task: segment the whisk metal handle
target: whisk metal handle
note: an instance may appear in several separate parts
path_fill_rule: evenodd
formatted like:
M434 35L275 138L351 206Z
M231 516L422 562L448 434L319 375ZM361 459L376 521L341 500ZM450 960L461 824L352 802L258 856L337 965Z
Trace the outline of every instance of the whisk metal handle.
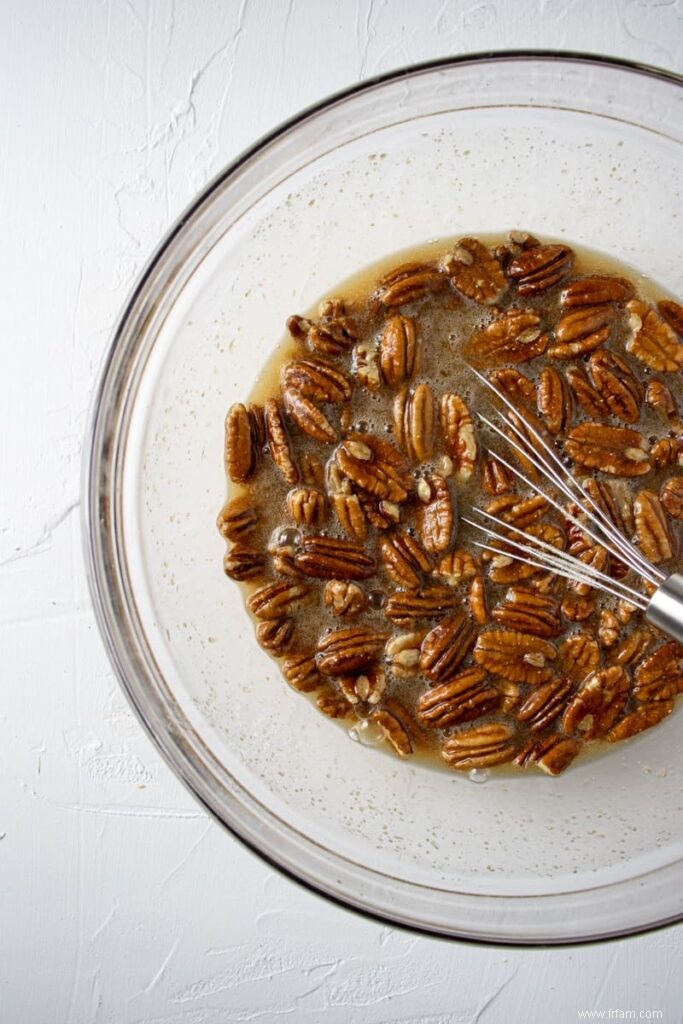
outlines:
M668 577L653 594L645 611L645 617L650 623L665 632L676 641L683 643L683 574L675 573Z

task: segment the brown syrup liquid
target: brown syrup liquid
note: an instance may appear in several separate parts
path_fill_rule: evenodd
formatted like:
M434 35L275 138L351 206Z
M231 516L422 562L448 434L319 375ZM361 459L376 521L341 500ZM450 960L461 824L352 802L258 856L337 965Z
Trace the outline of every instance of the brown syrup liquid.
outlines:
M492 310L459 295L457 306L450 290L396 310L418 320L423 340L420 370L409 383L429 382L436 398L446 390L462 396L471 411L493 412L490 394L470 373L462 349L473 333L489 324ZM249 537L250 546L270 548L282 532L293 528L285 502L290 489L267 456L255 478L246 485L228 484L228 499L248 492L261 513L259 524ZM411 261L435 261L453 250L458 238L444 238L385 256L337 285L320 299L343 299L352 315L365 327L363 313L380 277L398 265ZM350 620L337 617L328 610L321 597L326 581L307 580L314 592L313 599L298 608L294 642L288 653L314 648L320 634L356 624L398 635L425 627L426 622L404 627L393 626L380 610L371 608ZM542 236L541 242L570 244L574 253L572 278L597 274L622 276L633 283L638 297L654 304L662 298L675 298L640 271L610 256L569 241ZM355 428L394 440L392 414L393 392L383 385L378 393L364 392L357 383L352 400ZM291 359L310 354L305 345L286 334L275 344L271 356L260 371L247 400L261 404L271 397L280 398L280 371ZM420 729L413 717L411 731L414 752L409 761L451 772L439 754L445 738L455 730ZM412 717L416 701L426 688L421 676L399 679L388 673L386 694L401 703ZM466 485L452 486L458 510L467 516L470 507L485 507L493 498L481 488L482 474L477 468ZM664 381L674 394L679 411L683 406L683 389L679 374L653 374L636 359L626 355L627 362L644 387L652 376ZM671 436L668 425L643 402L639 423L627 424L649 440ZM558 317L560 285L545 295L517 300L512 304L534 309L552 324ZM599 592L596 611L587 622L568 622L566 631L550 640L557 647L567 636L588 630L595 635L600 609L613 609L617 601ZM322 459L331 458L336 445L320 446L294 427L289 430L297 459L312 450ZM561 372L572 365L583 365L582 357L554 362L543 355L515 367L533 380L545 365L555 364ZM663 479L681 470L668 468L628 482L634 495L642 486L658 492ZM458 524L452 546L477 554L475 531L463 524ZM388 595L397 587L379 564L378 573L360 586ZM624 315L605 347L623 356L628 321ZM510 584L492 585L485 574L488 612L503 598ZM665 572L682 568L678 525L667 518L676 547L674 560L661 566ZM478 426L477 437L480 452L489 445L507 456L503 443ZM308 531L345 537L331 509L321 529ZM614 749L613 745L593 740L582 748L580 758ZM507 243L507 236L483 233L475 236L490 248ZM420 473L436 472L442 449L438 438L433 459L420 466ZM643 617L637 611L619 636L619 643L633 630L643 626ZM464 728L504 719L499 712L463 724ZM245 601L264 581L240 583ZM319 302L311 309L286 311L317 320ZM351 353L329 361L350 372ZM590 419L576 402L572 426ZM516 774L522 769L507 764L494 768L496 774ZM378 534L370 528L365 546L374 551ZM522 497L530 497L532 492L516 482L513 490ZM332 719L349 733L358 722ZM641 583L630 573L623 581L638 591ZM467 582L460 586L463 605L467 609ZM339 410L332 410L329 420L339 427ZM612 416L604 422L617 426L626 426ZM377 748L395 756L385 742ZM410 521L403 516L399 528L410 527ZM374 337L379 337L381 326L376 323ZM561 602L564 590L553 594ZM315 694L306 695L315 707ZM477 366L483 372L491 367Z

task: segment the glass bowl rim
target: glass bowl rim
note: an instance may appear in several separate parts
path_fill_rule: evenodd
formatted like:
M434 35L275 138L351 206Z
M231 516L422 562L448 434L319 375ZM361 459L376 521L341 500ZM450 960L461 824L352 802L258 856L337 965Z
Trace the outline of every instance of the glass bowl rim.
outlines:
M515 49L477 52L419 62L378 74L335 92L306 107L265 134L235 157L197 194L162 237L139 272L118 317L101 362L86 429L82 467L82 533L87 581L98 628L117 680L141 724L166 763L198 802L235 838L275 870L302 887L351 912L397 928L441 938L494 946L572 945L598 943L622 936L665 928L683 920L683 912L649 923L575 938L529 939L497 939L463 934L392 916L326 889L323 881L306 878L278 861L270 851L241 832L234 821L228 819L210 797L180 735L162 737L140 701L135 683L144 685L143 679L131 678L127 652L120 643L117 611L127 611L130 601L121 573L111 572L105 549L102 510L107 491L102 488L103 480L117 479L111 452L125 451L125 439L108 433L105 426L116 410L127 403L127 395L119 389L121 348L130 319L152 283L154 273L178 237L217 190L265 148L312 117L376 87L429 72L461 66L531 61L598 66L619 70L683 87L683 74L637 61L571 50ZM205 758L214 758L205 746ZM355 865L365 872L372 871L363 865ZM112 596L117 598L116 609L111 603Z

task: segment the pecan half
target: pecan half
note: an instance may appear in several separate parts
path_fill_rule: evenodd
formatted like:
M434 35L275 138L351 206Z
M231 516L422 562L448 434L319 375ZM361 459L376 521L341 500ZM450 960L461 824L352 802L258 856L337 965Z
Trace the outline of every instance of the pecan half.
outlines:
M322 685L322 680L316 666L314 657L309 651L290 656L282 663L282 672L288 683L296 690L302 692L313 692Z
M472 555L464 549L458 549L446 554L442 557L434 570L433 575L443 579L449 586L456 586L460 583L474 578L477 573L477 567Z
M368 605L368 600L364 591L355 583L345 580L330 580L325 586L323 593L323 599L326 606L333 614L341 617L352 618L364 611Z
M665 321L679 336L683 337L683 306L676 302L671 300L662 300L657 303L657 308L661 316Z
M442 682L451 678L468 653L474 642L476 634L476 628L463 611L458 611L441 622L427 633L421 645L419 665L421 672L434 682Z
M557 651L553 644L539 637L515 631L489 631L479 635L474 650L474 661L489 670L492 674L499 675L513 682L522 682L535 685L548 681L553 676L553 667L547 663L554 661L557 655Z
M632 283L626 279L620 277L595 275L574 280L563 289L560 296L560 304L567 308L608 303L622 304L633 296L634 290Z
M384 379L390 387L397 387L412 378L419 364L420 351L421 345L416 321L410 317L395 314L387 320L379 343L380 365Z
M517 283L518 293L523 296L535 296L556 285L570 272L573 260L573 252L569 247L556 244L536 245L522 252L506 268L507 276Z
M541 318L535 311L515 308L511 308L500 315L485 328L475 333L467 344L467 350L483 363L521 363L532 359L544 352L548 345L549 339L542 326Z
M609 413L606 401L591 384L583 368L576 366L567 368L566 376L572 391L578 403L587 414L595 419L602 420L606 419Z
M343 370L321 359L311 359L303 358L286 365L282 374L283 388L295 391L314 402L323 403L342 404L351 398L353 382Z
M680 432L681 425L675 400L669 388L662 381L654 379L648 382L646 390L645 399L650 408L668 422L673 429Z
M670 688L672 692L683 692L683 646L674 642L668 642L640 662L634 673L634 692L644 695L664 689Z
M432 619L441 618L450 612L460 602L457 592L450 587L432 586L419 592L407 591L396 591L388 598L385 608L385 612L390 621L401 627L410 627L413 622L424 619Z
M426 551L435 555L445 551L450 544L455 524L455 511L448 482L441 477L434 474L420 479L417 490L420 501L415 514L416 529Z
M482 472L483 476L483 486L485 491L489 494L495 496L504 494L512 489L513 483L513 478L508 469L491 456L488 456L484 461Z
M373 575L377 566L375 558L354 541L324 536L309 535L304 537L294 559L296 568L305 576L322 579L359 580L366 579Z
M381 499L399 503L404 502L412 488L412 480L404 457L397 448L388 441L369 434L350 434L335 451L335 459L340 471L363 490Z
M421 383L413 389L402 387L395 397L393 406L394 432L398 444L411 460L426 461L433 454L435 438L436 416L434 397L431 387L425 383Z
M575 463L615 476L632 477L644 475L650 471L651 465L645 440L638 432L629 428L613 427L598 423L588 422L574 427L569 433L565 442L565 450Z
M674 464L683 465L683 438L665 438L661 439L653 445L651 452L651 459L656 469L662 469Z
M318 490L306 487L299 487L290 491L287 496L287 506L290 515L297 525L314 526L320 526L324 520L326 512L326 504L324 495Z
M399 678L408 678L417 674L419 666L421 644L425 634L424 630L406 633L391 638L385 646L385 658L392 673Z
M477 454L477 443L474 425L469 410L461 397L452 393L442 394L440 402L440 420L445 449L453 461L457 480L462 483L471 477Z
M653 703L644 704L639 708L627 715L611 729L607 732L605 739L610 742L615 742L630 738L638 733L656 725L672 712L674 705L672 700L661 700Z
M632 372L627 362L617 354L606 350L599 350L591 354L588 362L589 370L593 384L603 397L611 413L623 421L630 424L638 422L643 399L643 388Z
M293 337L299 340L306 340L313 351L324 356L339 356L344 354L360 336L360 331L356 322L347 315L344 303L340 300L329 300L321 305L319 321L315 322L299 316L291 316L287 322L287 327Z
M563 600L561 606L562 612L566 619L573 622L584 622L592 616L596 607L596 598L594 594L587 595L573 594L567 594Z
M619 621L614 613L608 609L602 609L600 613L598 632L598 636L600 643L603 648L610 648L617 642L620 631L620 625Z
M310 592L310 588L307 584L293 582L288 579L267 584L255 591L248 599L247 605L252 614L260 619L276 619L284 617L297 605L307 597Z
M231 540L241 540L245 537L254 529L258 522L258 514L252 504L250 495L243 495L228 501L221 510L217 518L216 525L221 535L225 538Z
M569 703L562 719L562 730L568 734L579 733L586 739L593 739L605 735L612 727L624 708L628 699L630 684L628 673L620 666L613 666L596 671L585 680Z
M416 716L420 724L429 728L443 729L453 725L470 721L495 711L501 703L501 693L488 679L486 671L477 667L470 667L448 681L428 690L419 697L416 707Z
M278 403L274 399L270 399L265 402L264 409L264 415L266 434L271 458L279 471L288 484L293 485L298 482L299 474L292 452L288 435Z
M417 262L413 261L401 264L382 277L378 282L377 293L378 300L384 307L397 307L411 303L423 298L428 294L441 291L446 287L447 279L443 272L434 264Z
M506 522L525 531L533 524L539 521L548 509L548 502L540 495L536 495L532 498L522 499L516 494L506 494L489 503L485 510L491 514L497 516Z
M385 739L400 757L406 757L412 754L412 744L410 734L404 721L395 714L385 708L374 712L370 720L378 726Z
M450 767L460 770L466 770L489 767L511 761L516 753L513 730L509 726L498 723L493 723L469 728L456 733L447 740L442 749L442 756Z
M447 257L444 267L456 289L469 298L483 305L492 305L497 304L507 288L507 281L499 261L481 242L473 238L463 238L457 244L452 254Z
M649 629L633 630L611 651L609 660L611 664L615 664L626 667L640 661L654 639Z
M683 520L683 476L675 476L668 479L664 484L660 492L660 501L662 506L671 517L677 520Z
M517 718L524 723L534 732L543 730L555 720L563 711L573 688L573 683L567 678L558 678L540 686L531 693L517 711Z
M549 775L556 776L562 773L569 765L580 751L581 745L578 741L560 735L554 734L531 742L522 748L515 759L515 763L525 767L531 764L535 764Z
M302 432L313 439L325 444L333 444L337 439L337 432L322 411L311 401L298 391L286 388L283 392L284 405L287 413L290 418Z
M683 364L683 345L677 339L674 330L650 307L642 301L633 299L627 305L632 333L626 342L626 350L655 372L676 372Z
M503 602L493 609L492 618L505 629L547 638L557 636L562 630L562 625L559 604L554 598L540 595L530 588L521 586L514 586L509 589Z
M240 403L235 403L228 411L225 423L225 447L224 452L226 469L233 482L244 483L252 477L261 463L264 442L263 411L260 406L252 405L246 407Z
M554 436L566 429L571 421L572 413L572 397L566 380L554 367L548 366L541 371L538 382L537 401L538 411L543 418L548 432Z
M399 586L415 589L420 587L423 575L429 573L432 567L432 560L417 540L405 532L397 532L381 539L380 544L380 550L383 562L388 575Z
M352 704L365 703L373 705L379 703L383 696L386 688L386 678L383 670L378 664L373 664L365 672L355 676L345 676L339 679L339 686L346 699Z
M657 564L671 558L673 554L673 543L665 515L656 492L648 490L640 490L637 495L634 502L634 512L638 545L643 553L652 563Z
M263 552L238 541L225 554L223 564L225 574L235 580L240 581L256 578L263 570L265 561Z
M334 719L343 719L349 717L353 709L350 701L342 694L337 693L330 689L325 690L316 697L316 703L320 711L327 716Z
M276 657L281 656L289 647L293 638L294 624L291 618L281 618L260 622L257 627L257 640L260 646Z
M560 359L570 359L594 350L606 342L610 335L612 323L616 320L617 312L613 307L604 305L577 308L563 314L554 329L555 343L548 348L548 356Z
M536 398L537 392L535 383L518 369L510 367L504 367L490 372L488 376L493 387L517 409L521 411L527 410L531 412L536 408Z
M361 342L354 347L352 357L352 372L358 383L366 390L373 392L379 390L381 383L379 353L376 345L366 342Z
M621 481L599 481L594 478L587 478L582 484L583 488L595 504L612 523L623 533L628 537L632 537L635 527L632 496L628 485Z
M386 633L375 632L361 627L350 627L323 634L318 641L315 659L318 671L324 675L341 676L358 672L373 664L379 651L383 648L388 638Z
M472 618L474 622L480 625L484 625L489 621L486 588L483 576L479 571L470 583L467 596L469 606Z

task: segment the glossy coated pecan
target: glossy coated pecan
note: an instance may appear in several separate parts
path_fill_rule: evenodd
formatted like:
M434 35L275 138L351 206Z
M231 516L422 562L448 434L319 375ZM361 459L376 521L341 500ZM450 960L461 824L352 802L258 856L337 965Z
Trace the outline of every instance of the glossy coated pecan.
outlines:
M412 488L412 481L405 458L393 444L374 435L358 433L351 434L340 444L335 453L335 459L340 471L361 489L381 499L399 503L404 502Z
M554 436L567 428L571 421L573 404L571 394L566 379L554 367L548 366L541 371L538 382L537 401L538 412L542 416L549 433Z
M613 303L622 304L633 296L634 290L632 283L626 279L615 276L605 276L595 275L573 280L561 291L560 302L563 307L570 308L578 306L597 305L605 303Z
M281 618L260 622L257 627L257 640L260 646L276 657L281 656L289 647L293 638L294 624L291 618Z
M353 383L351 378L340 368L321 359L303 358L286 365L282 374L283 388L293 390L315 402L322 403L342 404L351 398Z
M662 506L671 517L677 520L683 520L683 476L675 476L668 479L663 485L660 494L660 501Z
M431 728L442 729L476 719L497 709L501 702L501 693L488 679L486 671L477 667L470 667L448 681L432 688L423 693L418 700L416 707L416 716L421 725Z
M271 457L278 470L288 484L293 485L297 483L299 478L299 473L294 459L290 441L283 417L278 404L274 399L270 399L265 402L264 409L264 417L267 440Z
M657 308L661 316L665 321L679 336L683 337L683 306L675 301L669 300L662 300L657 303Z
M354 319L347 315L345 304L340 300L328 300L322 304L318 321L312 321L300 316L291 316L287 322L287 328L295 339L307 341L312 350L321 355L328 356L339 356L344 354L360 336L360 329Z
M386 688L386 678L383 670L378 664L374 664L361 674L352 676L345 676L339 679L339 685L342 692L350 704L367 703L373 705L379 703L383 696Z
M519 294L523 296L535 296L558 284L570 272L573 260L573 252L567 245L547 244L535 246L522 252L506 268L507 276L516 282Z
M305 487L299 487L290 491L287 496L287 505L289 513L296 524L316 527L321 525L325 518L326 510L326 503L324 495L316 489Z
M248 599L247 605L252 614L260 619L277 619L285 616L310 594L310 588L307 584L294 582L290 580L283 580L267 584L255 591Z
M541 595L529 587L514 586L509 589L504 600L492 612L493 619L503 628L546 638L557 636L562 630L562 626L559 603L553 598Z
M563 359L575 358L597 348L606 342L610 335L611 327L617 316L616 310L610 306L603 305L572 309L564 314L554 328L555 342L548 348L548 355L554 358Z
M381 338L379 347L381 371L386 382L390 387L397 387L411 379L419 366L421 344L417 324L414 318L395 314L387 320Z
M612 414L624 422L631 424L638 422L643 400L643 388L632 372L627 362L617 354L601 349L591 354L588 363L590 375L596 390L600 392Z
M672 712L674 705L672 700L660 700L653 703L644 704L636 710L628 714L611 729L607 732L605 739L609 742L615 742L630 738L648 728L655 726Z
M315 404L295 389L284 389L283 398L286 411L289 417L304 434L323 444L333 444L337 439L337 431L324 414Z
M383 562L388 575L399 586L415 589L420 587L424 574L428 574L432 567L432 560L417 539L403 531L390 534L380 540L380 550Z
M602 395L593 387L582 367L572 366L567 369L566 378L579 405L592 418L598 420L605 420L610 413L606 402Z
M457 592L449 587L433 586L418 592L395 591L388 599L385 608L386 614L390 621L401 627L410 627L415 621L441 618L449 613L460 601Z
M573 689L573 683L568 678L558 678L540 686L532 692L518 709L516 713L517 718L528 726L532 732L541 731L549 725L563 712L568 699Z
M237 541L225 554L223 564L225 574L235 580L241 581L257 577L263 570L265 562L263 552Z
M627 672L620 666L614 666L594 672L583 682L567 707L562 720L562 729L567 734L580 733L584 739L594 739L604 735L610 730L625 707L629 695L630 681Z
M645 439L636 431L629 428L613 427L598 423L587 422L574 427L569 433L565 442L565 451L577 464L615 476L632 477L644 475L650 471L651 465Z
M424 629L399 635L391 638L385 646L385 656L387 664L393 674L400 678L408 678L417 674L419 668L420 650L421 644L426 632Z
M521 363L532 359L544 352L548 345L549 338L542 325L541 318L535 311L511 308L500 315L485 328L475 333L468 342L467 349L477 360L485 365L492 363Z
M352 355L352 372L359 385L366 390L372 392L378 391L381 386L380 361L378 349L375 344L367 342L361 342L354 347Z
M580 751L581 745L577 740L555 734L531 742L524 746L515 759L515 763L525 767L532 764L536 765L547 774L554 776L561 774L569 765Z
M240 403L235 403L228 411L225 423L225 446L224 453L226 470L232 480L237 483L243 483L251 479L261 463L264 439L263 412L261 407L254 405L247 407Z
M539 637L515 631L487 631L479 635L474 651L474 661L493 674L501 676L513 682L522 682L535 685L548 681L553 676L553 669L550 663L556 659L557 651L553 644Z
M394 434L397 442L410 460L425 461L431 457L434 449L436 422L436 409L432 388L427 383L421 383L414 388L402 387L395 397L393 406Z
M283 674L288 683L296 690L303 692L313 692L322 685L322 680L316 666L314 657L311 652L301 652L289 657L283 662L282 669Z
M394 701L394 710L380 709L373 713L370 720L378 726L385 739L400 757L406 757L412 754L412 744L410 734L406 723L403 719L409 717L405 714L400 717L395 713L396 707Z
M455 523L455 512L452 495L447 481L438 475L434 474L420 479L416 489L420 500L415 513L416 531L427 551L434 554L439 554L447 549L451 542Z
M629 321L632 333L626 342L626 350L655 372L676 372L683 364L683 345L679 342L673 329L655 311L644 302L635 299L628 302Z
M355 541L324 536L309 535L303 538L294 559L296 567L303 575L320 579L359 580L366 579L373 575L377 566L376 559Z
M399 307L419 300L431 293L439 292L445 288L447 283L447 276L434 264L413 261L401 264L382 277L378 283L377 294L378 301L385 307Z
M421 672L434 682L442 682L451 678L467 655L475 640L476 634L476 627L463 611L458 611L441 622L427 633L421 645L419 665Z
M445 260L444 267L456 289L469 298L483 305L493 305L498 303L507 288L507 281L500 262L481 242L473 238L463 238L457 244L453 252Z
M448 766L464 771L489 767L511 761L515 757L516 749L513 730L509 726L499 723L493 723L469 728L456 733L447 740L442 749L442 755Z
M224 538L235 541L243 539L254 529L258 522L258 514L252 503L251 495L243 495L228 501L221 510L217 518L216 524L219 531Z
M330 580L325 586L323 593L323 599L326 606L333 614L346 618L352 618L364 611L367 607L368 603L367 595L357 584L346 580Z
M316 664L319 672L325 675L341 676L362 671L375 662L378 653L384 646L389 636L385 633L377 632L361 627L351 627L329 632L321 636L317 643Z
M646 558L654 564L658 564L671 558L673 554L673 542L667 521L658 496L655 492L648 490L640 490L636 496L634 503L634 512L638 545Z
M670 641L642 660L635 670L634 677L634 689L644 694L654 687L672 686L678 693L683 692L683 645Z
M469 410L461 397L452 393L445 393L440 399L440 422L445 448L453 463L457 480L462 483L471 477L477 454L477 445L475 429Z

